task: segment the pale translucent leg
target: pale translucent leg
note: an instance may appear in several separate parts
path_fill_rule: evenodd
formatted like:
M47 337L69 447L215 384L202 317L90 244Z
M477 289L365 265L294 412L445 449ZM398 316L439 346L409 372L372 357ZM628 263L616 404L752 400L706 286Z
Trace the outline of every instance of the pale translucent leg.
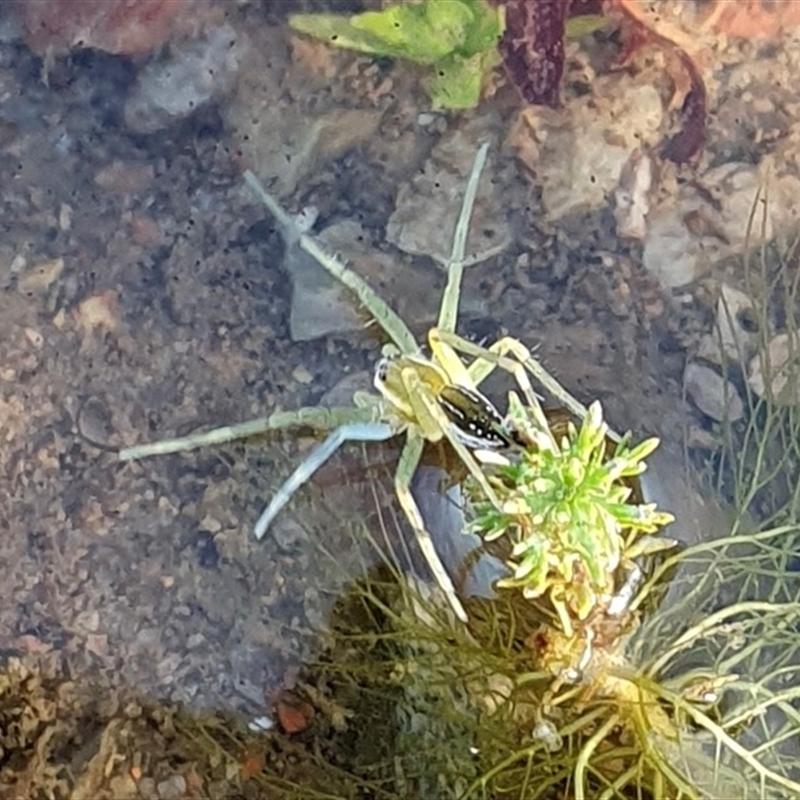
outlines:
M451 579L439 557L430 534L425 528L424 521L411 491L410 484L419 464L425 441L420 437L409 435L402 451L395 476L395 490L400 504L435 580L447 597L455 613L461 621L466 622L468 618Z
M254 528L254 535L259 540L264 536L273 520L288 502L297 490L302 487L323 464L347 441L360 442L384 441L396 435L396 431L390 424L378 422L369 422L344 425L335 430L305 458L280 488L259 518Z
M324 269L352 291L367 310L403 353L416 354L420 352L419 345L403 321L369 285L358 274L351 270L335 256L326 252L312 236L299 232L293 220L264 188L253 173L248 170L244 174L244 180L248 186L260 199L277 220L288 241L296 240L301 248L313 258Z
M454 333L457 321L466 245L471 217L479 181L487 156L489 145L485 142L477 152L472 166L454 235L450 258L445 265L448 275L448 279L443 293L437 325L441 329Z
M332 430L343 425L377 422L380 416L380 408L374 405L369 407L341 407L333 408L311 407L285 412L276 412L270 416L235 425L221 427L205 432L177 438L139 445L121 449L118 456L120 461L130 461L150 456L180 452L243 439L273 431L294 427L307 427L317 430Z
M472 356L475 360L467 367L462 367L464 375L462 379L465 384L477 388L498 365L514 376L530 409L539 419L540 424L546 425L538 397L531 384L524 367L518 357L526 348L513 339L507 337L500 340L488 348L477 345L453 333L432 329L429 333L429 339L432 349L443 357L449 353L448 364L453 359L461 363L456 351ZM506 357L510 351L515 359ZM512 345L519 345L519 349L513 349Z

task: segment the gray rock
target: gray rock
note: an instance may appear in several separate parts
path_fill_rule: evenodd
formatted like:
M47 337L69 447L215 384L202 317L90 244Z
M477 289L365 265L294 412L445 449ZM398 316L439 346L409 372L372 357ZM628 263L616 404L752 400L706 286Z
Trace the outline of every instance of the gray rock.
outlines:
M228 25L223 25L207 33L206 37L188 43L165 61L157 60L150 62L142 71L136 88L126 103L124 113L126 125L136 133L150 133L166 127L190 114L213 99L222 96L231 88L249 44Z
M684 387L687 394L701 411L715 421L725 420L732 422L741 419L744 414L744 405L737 389L712 367L698 362L689 362L686 366L684 373Z
M650 211L647 220L647 233L644 241L643 262L646 269L658 279L664 288L675 288L692 282L712 270L715 264L730 256L740 257L744 249L757 247L776 236L791 233L800 218L800 179L792 175L774 176L774 167L766 160L761 164L728 163L707 171L697 185L686 184ZM750 220L756 202L767 189L769 201L766 215L760 207Z
M435 147L422 171L400 188L395 203L395 209L387 224L386 237L389 242L410 255L427 256L441 263L446 262L450 255L455 227L461 208L467 181L478 148L490 135L482 126L474 125L449 134ZM477 193L466 250L467 257L487 257L503 251L512 241L511 230L502 212L503 207L491 178L492 152L482 174Z

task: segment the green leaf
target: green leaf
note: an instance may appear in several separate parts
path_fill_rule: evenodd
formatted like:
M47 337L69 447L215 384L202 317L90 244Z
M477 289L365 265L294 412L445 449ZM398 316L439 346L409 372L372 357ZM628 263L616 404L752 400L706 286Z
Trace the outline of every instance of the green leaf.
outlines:
M478 54L496 50L496 44L502 33L502 15L484 0L426 0L421 3L398 3L380 11L370 11L348 17L330 14L298 14L289 16L289 24L296 30L326 41L335 46L375 55L404 59L420 64L433 65L457 53L467 59Z
M467 29L465 42L461 52L465 57L488 51L494 53L498 53L498 64L499 62L499 55L497 46L504 30L504 17L502 9L493 8L486 0L468 0L468 4L471 8L473 19L471 26ZM432 5L442 6L441 0L431 0Z
M583 620L587 618L595 606L597 601L595 593L587 586L579 584L571 587L572 601L579 619Z
M642 535L633 544L626 549L625 553L625 557L630 560L638 558L641 556L650 556L665 551L674 549L679 546L678 540L665 537Z
M499 63L499 53L491 52L482 52L467 58L455 53L434 65L432 75L424 80L424 84L431 98L433 107L458 110L475 108L479 102L484 77L492 67Z
M465 14L471 16L460 0L453 2L429 2L421 4L397 4L380 11L368 11L350 18L354 28L385 43L387 53L421 64L434 64L455 51L465 41Z
M604 442L607 429L602 416L602 408L599 401L595 401L589 406L587 415L582 424L576 443L576 449L580 455L587 457L594 451ZM569 437L574 440L574 435Z
M399 49L390 47L388 43L376 36L353 25L350 18L333 14L296 14L289 17L289 23L292 28L300 32L327 42L333 46L373 55L393 57L403 57L403 52Z
M628 461L637 463L642 461L655 451L659 445L660 441L657 437L653 437L642 442L630 450L626 455Z

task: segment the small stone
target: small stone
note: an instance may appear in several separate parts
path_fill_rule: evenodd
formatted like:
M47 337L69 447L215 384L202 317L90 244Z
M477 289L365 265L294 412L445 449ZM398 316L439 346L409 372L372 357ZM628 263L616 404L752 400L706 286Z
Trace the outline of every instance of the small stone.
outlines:
M200 527L212 534L217 533L222 530L222 526L221 522L210 514L206 514L200 523Z
M102 333L116 330L118 326L117 294L111 289L88 297L81 302L75 311L75 322L84 335L87 336L98 331Z
M450 257L453 233L461 210L464 190L479 144L487 139L487 131L476 125L460 128L439 141L422 170L418 171L410 181L401 186L395 199L394 210L386 225L386 240L410 255L430 257L442 264ZM487 166L481 176L476 196L472 222L466 245L466 256L481 259L500 253L510 245L513 237L508 220L502 212L497 187L491 177L492 166Z
M726 357L738 363L743 359L751 357L757 348L759 340L759 326L753 299L745 293L723 283L721 287L716 313L716 323L723 351Z
M615 204L614 217L616 222L617 232L620 237L643 241L647 233L646 218L649 212L649 194L653 181L652 159L637 149L631 155L622 170L619 184L614 193Z
M154 179L154 170L152 165L146 164L127 163L120 161L114 161L96 174L94 180L95 185L106 191L124 194L140 194L148 188Z
M689 362L686 367L684 373L684 386L688 395L699 409L713 420L718 421L726 420L732 422L739 420L744 414L744 405L737 389L728 381L711 367L697 362Z
M189 115L216 97L224 96L232 87L248 47L247 40L227 24L207 32L205 37L174 47L169 58L151 60L140 72L137 85L125 104L124 115L127 127L138 133L153 133Z
M185 792L187 787L186 780L180 775L174 775L169 778L158 783L156 788L160 800L178 800Z
M93 633L98 630L100 622L99 612L96 610L88 610L80 613L75 620L74 624L76 628L88 632Z
M59 211L59 215L58 219L59 229L63 232L67 232L71 229L72 223L73 211L72 207L67 204L61 204Z
M312 383L314 379L313 375L310 372L305 366L301 365L292 370L292 376L294 380L301 384L306 385Z
M281 727L286 734L292 735L306 730L314 716L314 709L308 704L289 692L283 692L275 707L277 717Z
M125 774L112 776L109 781L109 790L112 796L116 798L133 798L140 797L137 784L131 774Z
M20 292L27 295L31 295L45 292L60 276L64 269L64 261L61 257L40 262L23 272L18 279L17 287ZM12 272L14 265L12 261Z
M592 82L593 92L557 110L530 106L521 112L509 135L509 144L541 185L544 212L549 221L601 207L618 186L625 166L635 151L657 142L663 116L663 102L657 88L618 73Z
M26 338L35 349L41 349L44 343L44 339L41 333L32 328L25 328L24 331Z
M287 515L283 515L276 520L271 529L271 537L281 552L290 552L307 540L307 532L297 521Z

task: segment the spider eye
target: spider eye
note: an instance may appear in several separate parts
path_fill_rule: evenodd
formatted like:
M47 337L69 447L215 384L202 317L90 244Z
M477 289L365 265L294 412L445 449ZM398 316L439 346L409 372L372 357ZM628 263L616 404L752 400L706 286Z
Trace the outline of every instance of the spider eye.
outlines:
M388 370L388 360L382 357L377 363L375 369L375 378L377 381L384 382L386 381Z

